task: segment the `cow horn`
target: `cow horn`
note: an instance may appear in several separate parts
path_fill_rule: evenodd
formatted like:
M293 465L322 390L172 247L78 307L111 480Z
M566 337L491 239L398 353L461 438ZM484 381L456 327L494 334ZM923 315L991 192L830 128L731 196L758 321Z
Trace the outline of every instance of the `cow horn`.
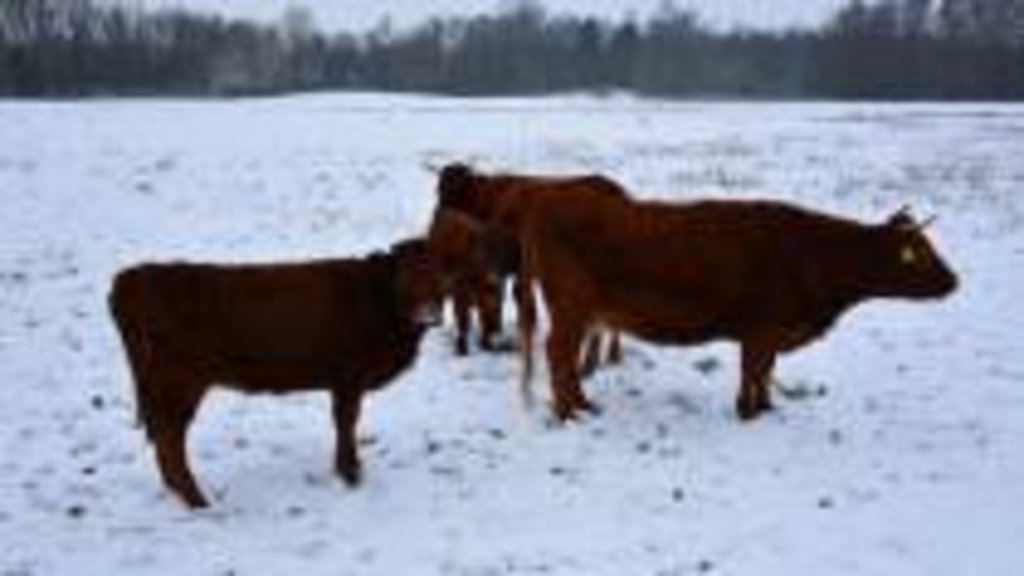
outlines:
M937 215L931 215L924 220L916 226L918 230L922 231L928 228L934 224L937 219Z
M919 226L913 216L909 205L903 205L889 217L888 222L902 229L917 229Z

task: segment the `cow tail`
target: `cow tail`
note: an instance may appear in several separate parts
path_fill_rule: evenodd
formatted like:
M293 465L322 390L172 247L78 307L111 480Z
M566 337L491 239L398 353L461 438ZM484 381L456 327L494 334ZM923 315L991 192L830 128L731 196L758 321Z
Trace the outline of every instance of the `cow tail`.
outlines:
M154 410L156 403L153 397L154 393L146 383L145 367L151 363L152 351L143 331L139 326L139 310L131 304L137 303L138 291L134 289L137 279L133 280L130 272L118 274L108 298L108 305L118 330L130 370L134 386L136 411L136 425L141 426L145 429L151 441L154 434Z
M537 320L536 304L533 291L535 259L532 254L532 250L528 243L524 242L521 246L521 258L519 274L516 281L515 290L518 307L519 346L522 357L522 371L520 385L520 394L524 407L528 410L532 408L534 400L531 382L533 377L534 365L533 359L534 347L534 336Z

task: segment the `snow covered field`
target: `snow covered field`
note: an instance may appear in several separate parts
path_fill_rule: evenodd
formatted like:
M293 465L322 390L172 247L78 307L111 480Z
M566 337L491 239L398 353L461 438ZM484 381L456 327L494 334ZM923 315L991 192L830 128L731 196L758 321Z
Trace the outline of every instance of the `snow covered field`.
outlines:
M99 101L79 103L0 103L0 575L111 574L435 574L461 576L516 574L658 575L725 574L1010 575L1024 567L1024 105L662 104L628 99L463 100L367 95L330 95L240 101ZM143 260L261 261L362 253L425 229L433 201L433 177L422 164L468 158L485 168L548 172L602 171L643 197L778 197L868 220L880 220L903 203L939 218L931 236L961 277L961 291L939 304L872 302L847 315L824 341L782 359L775 374L789 394L774 414L744 426L731 414L739 370L733 345L662 349L627 339L625 365L600 372L586 386L606 414L562 429L549 426L544 412L523 413L515 389L518 367L515 355L452 357L450 325L429 334L417 365L371 402L362 422L366 483L348 491L331 474L332 435L326 395L243 397L224 392L209 396L190 436L195 472L215 502L210 512L190 513L161 486L142 432L134 427L129 375L104 302L114 271Z

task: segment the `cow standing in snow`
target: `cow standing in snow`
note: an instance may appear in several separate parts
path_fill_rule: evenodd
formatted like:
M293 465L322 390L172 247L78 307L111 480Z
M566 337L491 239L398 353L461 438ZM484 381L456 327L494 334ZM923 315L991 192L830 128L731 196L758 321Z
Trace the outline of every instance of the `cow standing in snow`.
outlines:
M552 321L546 347L556 417L566 420L580 411L596 409L581 389L576 358L583 337L597 327L621 330L655 343L692 344L718 339L736 340L741 346L742 381L735 408L742 419L752 419L771 407L769 378L778 354L799 348L824 334L842 313L861 301L876 297L939 298L954 292L958 279L925 237L924 227L902 209L880 224L865 224L773 201L707 201L673 204L591 194L584 198L553 195L536 198L522 237L522 275L524 283L538 281ZM520 313L521 350L524 357L524 391L532 370L533 314ZM530 291L525 291L521 307L533 305Z
M356 427L363 395L387 384L414 362L424 330L440 319L439 287L425 241L417 240L395 244L388 253L375 253L364 258L340 259L304 263L264 265L147 264L127 269L116 276L108 302L121 335L135 383L139 418L155 447L157 464L165 484L193 508L208 505L187 463L186 431L206 393L215 384L246 392L280 393L323 389L331 392L336 433L335 470L350 486L359 483L361 469L356 447Z

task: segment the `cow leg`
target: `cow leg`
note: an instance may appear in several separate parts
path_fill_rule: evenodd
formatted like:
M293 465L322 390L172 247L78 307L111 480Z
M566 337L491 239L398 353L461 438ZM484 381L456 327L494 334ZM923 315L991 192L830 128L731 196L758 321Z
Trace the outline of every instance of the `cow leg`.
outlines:
M336 471L346 484L352 487L357 486L361 480L361 464L358 457L357 448L356 429L362 402L362 391L352 391L345 389L336 389L332 396L332 407L336 430L336 444L335 465Z
M171 380L160 382L157 395L160 405L151 422L153 426L152 436L155 447L157 464L164 483L168 488L179 495L190 508L201 508L208 506L208 502L202 493L189 467L186 450L187 434L189 427L206 389L202 384L196 385Z
M456 355L460 356L464 356L468 354L468 333L470 329L471 316L470 315L473 298L471 285L462 277L455 281L453 300L453 305L456 324L456 339L455 346Z
M755 405L760 413L768 412L774 409L774 405L771 398L771 375L776 357L775 353L771 353L771 359L768 367L765 371L764 377L759 380L756 390L756 396Z
M519 339L519 347L523 362L523 366L521 378L521 397L524 407L529 408L533 406L533 397L531 385L533 374L533 366L534 338L537 321L537 311L528 282L524 282L517 276L513 284L513 294L516 301L517 308Z
M620 333L616 330L613 329L609 331L609 340L608 363L617 365L622 363L622 353L620 337Z
M607 354L603 362L610 364L620 364L622 360L622 355L619 331L607 329L602 330L594 329L590 333L587 339L586 348L581 368L581 374L586 377L593 373L602 362L602 349L606 340L604 335L607 334Z
M580 367L580 371L581 377L586 378L595 372L600 363L602 339L601 333L599 329L594 328L589 331L585 339L583 355Z
M531 325L535 325L537 318L536 305L533 298L532 288L529 282L524 282L520 275L516 275L513 280L512 290L513 296L517 306L517 314L521 317L525 316L527 320Z
M577 411L581 410L595 413L599 412L599 408L586 397L581 387L578 363L578 357L585 330L583 322L560 322L553 316L551 330L547 342L547 353L551 378L554 416L562 421L575 418Z
M775 361L775 352L768 348L745 342L742 346L742 377L741 387L736 406L739 417L745 421L751 420L757 417L760 413L771 409L770 393L768 387L770 377Z
M477 301L478 324L480 328L480 345L483 350L493 351L495 347L494 340L501 331L501 315L503 295L502 291L503 287L499 278L485 277L479 284L476 293Z

